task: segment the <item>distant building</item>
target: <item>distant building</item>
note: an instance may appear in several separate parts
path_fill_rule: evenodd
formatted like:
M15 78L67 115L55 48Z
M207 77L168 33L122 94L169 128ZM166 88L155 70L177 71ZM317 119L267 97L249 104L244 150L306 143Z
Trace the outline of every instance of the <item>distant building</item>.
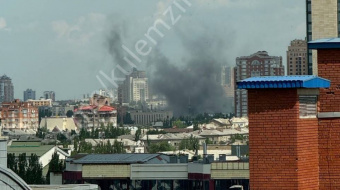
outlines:
M130 112L131 118L137 125L150 125L155 122L159 121L163 121L170 120L173 116L173 112L171 111L144 111L146 112L140 111L132 111Z
M95 94L94 96L90 98L90 105L81 106L81 107L75 110L74 111L74 116L76 124L79 128L84 127L88 128L95 127L95 128L100 127L103 123L104 127L110 124L114 126L115 127L117 127L117 112L116 108L110 106L110 98L103 96Z
M307 75L308 73L307 51L307 42L304 40L293 40L288 48L287 55L287 74L290 75Z
M4 75L0 77L0 103L5 102L10 102L14 100L14 89L11 78L5 75Z
M28 99L35 100L36 98L36 92L31 89L26 89L28 90L24 91L23 95L24 97L24 101L30 100Z
M28 99L27 102L30 102L33 106L38 107L51 107L52 105L52 100L50 99L42 99L38 100Z
M306 16L307 20L306 24L307 38L307 42L323 38L337 38L340 34L340 0L306 0ZM308 49L308 75L318 75L317 64L318 66L317 60L318 58L316 50Z
M1 107L0 108L1 129L10 130L18 129L22 130L31 129L36 130L39 126L38 108L33 106L32 103L28 102L21 102L20 100L16 100L12 102L3 102Z
M144 102L149 99L149 94L148 79L146 75L145 71L137 71L137 69L134 69L132 73L129 75L127 75L125 80L123 84L121 84L118 93L118 98L120 102L120 103L143 102Z
M49 131L53 131L56 127L59 131L63 131L67 130L69 131L73 130L76 130L77 128L76 126L73 118L57 117L48 117L50 118L45 117L47 118L42 118L40 123L40 127L46 127Z
M92 96L89 100L90 105L103 106L110 106L111 99L110 98L110 97L102 95L96 94L94 94L93 97Z
M236 65L234 69L234 83L250 77L261 76L283 76L285 72L284 71L284 67L282 64L282 56L269 56L266 51L259 51L249 56L236 57ZM246 117L248 113L247 94L247 90L239 89L235 89L235 113L236 117Z
M46 99L52 99L50 100L55 101L55 92L53 91L46 91L43 93L43 97Z
M93 105L89 105L87 106L83 106L75 110L74 115L75 121L78 128L84 127L87 128L92 128L92 127L96 128L101 127L101 125L107 126L111 124L115 127L117 127L117 111L114 107L108 106L101 106L101 107Z
M228 101L228 105L230 102L232 109L234 106L234 86L235 86L234 79L234 72L232 67L228 66L222 66L221 73L221 84L224 90L226 97ZM231 110L226 110L231 112L233 111Z

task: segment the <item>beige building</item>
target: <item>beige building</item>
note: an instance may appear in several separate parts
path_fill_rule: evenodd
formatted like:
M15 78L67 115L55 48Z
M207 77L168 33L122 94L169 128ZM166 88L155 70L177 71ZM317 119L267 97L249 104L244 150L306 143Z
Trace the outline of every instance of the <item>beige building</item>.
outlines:
M76 128L75 122L73 118L59 117L52 117L50 118L42 118L40 124L40 128L45 127L50 131L51 131L55 128L58 128L61 132L63 129L63 131L67 130L69 131L78 129Z
M287 74L290 75L307 75L308 73L307 54L307 42L304 40L299 40L295 39L297 40L293 40L288 48L287 55Z
M131 116L131 119L138 125L151 125L151 123L159 121L163 121L170 120L173 116L173 112L171 111L149 111L145 112L141 111L132 111L130 112Z
M340 3L338 0L306 0L307 26L307 42L314 40L324 38L333 38L339 36L339 25L340 27L339 18L339 12L338 8ZM317 75L317 55L316 50L308 50L308 74L312 74Z
M48 107L51 107L52 105L52 99L46 99L34 100L30 99L26 101L30 103L34 106L37 107L46 107L44 106Z

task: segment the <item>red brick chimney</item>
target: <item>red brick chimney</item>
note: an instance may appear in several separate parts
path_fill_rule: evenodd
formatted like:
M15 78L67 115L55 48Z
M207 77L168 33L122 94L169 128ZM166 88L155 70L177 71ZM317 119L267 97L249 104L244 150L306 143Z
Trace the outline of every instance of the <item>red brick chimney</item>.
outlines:
M282 77L254 77L238 82L238 88L243 89L248 89L249 144L250 148L249 160L250 166L250 189L255 190L278 189L300 190L303 189L310 190L319 188L319 167L318 144L318 129L317 108L319 88L328 88L330 84L328 80L314 76L284 76Z

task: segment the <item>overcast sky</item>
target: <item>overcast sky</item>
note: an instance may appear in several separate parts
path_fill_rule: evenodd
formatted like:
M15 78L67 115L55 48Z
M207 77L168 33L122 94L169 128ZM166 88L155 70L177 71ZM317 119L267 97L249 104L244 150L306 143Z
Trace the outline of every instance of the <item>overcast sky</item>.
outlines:
M259 50L266 50L271 55L282 56L285 61L287 47L292 39L305 39L305 1L300 0L190 0L191 7L181 0L177 0L182 10L175 6L172 1L165 1L149 0L145 1L135 0L108 0L104 1L82 0L38 0L32 1L22 0L0 1L0 75L5 74L12 78L15 90L15 98L23 99L23 91L29 87L37 91L37 98L41 96L44 90L55 90L57 100L79 98L83 95L103 87L96 77L102 71L109 74L116 63L110 54L107 41L111 30L122 30L122 43L132 50L139 39L145 39L144 35L158 18L171 25L171 30L161 30L165 37L157 39L157 44L152 49L157 49L174 63L180 65L186 54L185 48L180 41L182 36L189 36L198 40L202 36L209 36L208 40L214 38L221 41L226 64L234 65L236 57L254 53ZM163 13L171 6L175 18L180 17L173 26L169 13L164 16ZM144 57L143 62L148 59Z

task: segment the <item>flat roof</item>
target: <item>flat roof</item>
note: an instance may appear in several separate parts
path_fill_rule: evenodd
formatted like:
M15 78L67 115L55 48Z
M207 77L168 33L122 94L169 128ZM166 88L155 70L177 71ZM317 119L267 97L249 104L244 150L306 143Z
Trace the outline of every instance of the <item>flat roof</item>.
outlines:
M144 163L160 155L161 154L135 154L132 153L128 154L90 154L78 159L73 160L73 163L80 164L123 164L140 163Z
M320 39L308 42L308 48L311 49L336 49L340 48L340 38L323 38L325 39Z
M317 76L309 75L298 75L296 76L272 76L254 77L248 78L243 80L239 82L237 82L237 88L240 89L253 89L274 88L329 88L330 86L330 81L326 79Z

